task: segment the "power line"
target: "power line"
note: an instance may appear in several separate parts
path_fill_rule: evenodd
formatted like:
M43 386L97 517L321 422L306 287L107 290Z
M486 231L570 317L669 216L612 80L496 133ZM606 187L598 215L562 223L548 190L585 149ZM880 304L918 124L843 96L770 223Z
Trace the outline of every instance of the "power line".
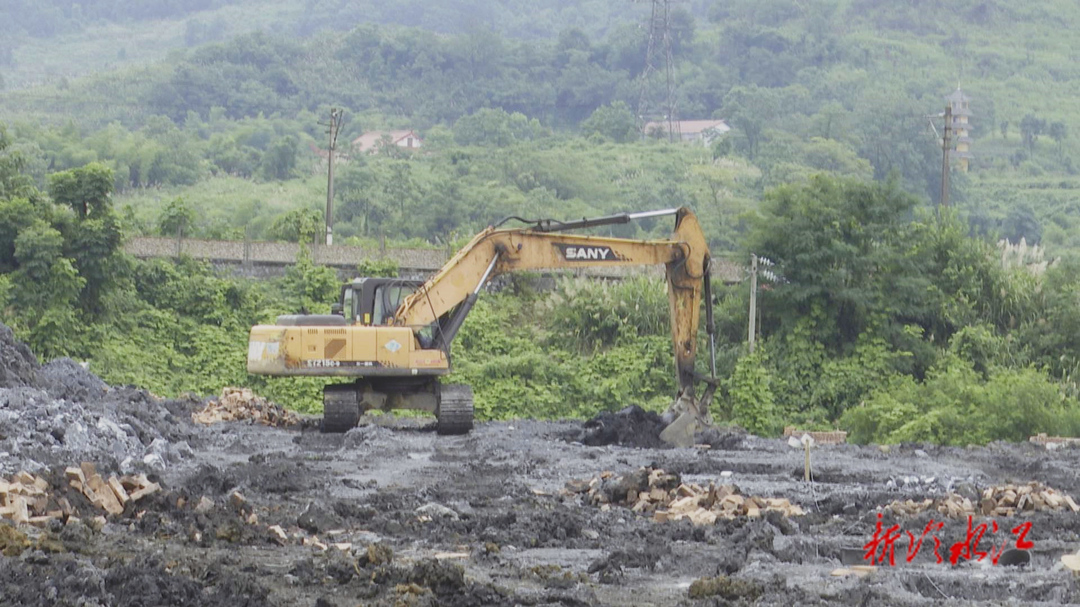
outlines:
M674 69L674 57L672 48L670 9L673 0L650 0L652 5L648 25L648 41L645 66L641 76L641 87L638 106L638 116L643 122L643 128L648 122L649 114L657 109L661 111L666 122L669 142L681 137L679 122L677 116L676 83ZM652 82L660 72L657 65L662 61L664 93L664 98L658 102L653 100Z

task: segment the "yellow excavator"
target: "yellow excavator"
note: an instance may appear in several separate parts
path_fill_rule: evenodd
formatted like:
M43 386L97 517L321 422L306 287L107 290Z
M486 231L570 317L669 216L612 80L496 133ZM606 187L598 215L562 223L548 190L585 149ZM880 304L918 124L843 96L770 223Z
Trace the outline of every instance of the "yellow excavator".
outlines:
M692 443L694 431L710 423L708 409L715 387L715 353L711 352L711 378L694 372L701 303L704 291L710 347L714 344L709 250L698 220L688 208L681 208L570 221L507 219L480 232L433 276L424 282L392 278L358 278L344 285L330 315L280 315L274 325L255 325L250 332L247 366L249 373L280 376L353 377L355 381L325 386L323 432L344 432L356 426L362 413L371 410L412 409L434 413L439 434L464 434L473 428L472 388L463 385L441 384L439 378L451 371L450 346L485 285L493 276L515 271L651 265L666 266L675 366L680 390L665 416L669 423L661 437L669 443L684 446ZM674 214L675 230L668 240L640 240L572 234L566 232ZM695 383L700 380L707 384L701 399L695 398ZM526 224L519 227L500 227L511 221Z

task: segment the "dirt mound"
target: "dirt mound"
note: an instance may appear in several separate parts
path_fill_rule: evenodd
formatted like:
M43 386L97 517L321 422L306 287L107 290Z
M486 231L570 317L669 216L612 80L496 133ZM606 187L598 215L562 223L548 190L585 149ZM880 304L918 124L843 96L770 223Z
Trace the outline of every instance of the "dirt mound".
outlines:
M0 322L0 388L27 386L33 385L36 381L39 362L26 344L16 339L12 330Z
M744 448L744 442L748 435L746 431L737 427L718 427L714 428L710 428L698 433L695 437L695 444L707 444L714 449L727 450L740 450Z
M637 406L631 406L616 412L602 412L585 422L582 433L577 439L582 443L589 446L617 445L642 448L664 448L669 447L660 438L660 433L667 425L659 414L646 411Z
M37 376L36 386L46 391L54 398L85 402L92 402L101 398L108 392L109 388L105 382L78 363L67 357L54 360L40 367Z
M0 474L10 474L22 470L37 472L49 468L62 468L84 461L94 461L107 471L136 472L159 471L193 454L191 444L199 442L198 432L190 420L191 403L184 401L160 401L144 391L131 388L111 388L98 377L71 359L61 357L41 367L26 345L16 340L8 327L0 325Z

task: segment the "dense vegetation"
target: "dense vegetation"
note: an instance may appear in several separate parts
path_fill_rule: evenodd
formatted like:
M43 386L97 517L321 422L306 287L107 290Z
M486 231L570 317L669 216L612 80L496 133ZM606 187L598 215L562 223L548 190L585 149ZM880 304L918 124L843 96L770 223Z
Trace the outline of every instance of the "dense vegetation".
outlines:
M383 145L374 154L344 153L338 166L335 232L344 242L454 246L502 215L570 217L687 205L699 213L714 253L745 261L752 252L776 262L760 293L759 349L746 352L747 285L731 285L720 295L720 373L725 380L714 413L766 434L789 422L849 428L858 440L901 441L931 437L948 444L1022 438L1034 431L1080 433L1077 375L1080 370L1080 278L1080 179L1077 175L1073 84L1079 76L1068 40L1052 34L1080 19L1076 6L1056 0L1017 5L991 0L965 0L944 6L862 0L692 2L678 5L671 20L681 118L724 118L734 130L708 147L640 138L637 109L645 66L644 7L602 2L306 2L301 13L274 0L74 3L57 0L0 8L0 74L16 84L0 96L7 129L0 138L0 316L43 354L87 358L105 377L171 394L245 383L298 408L314 408L317 383L246 377L243 345L248 326L287 311L325 309L335 292L333 273L302 257L284 280L255 283L219 276L198 263L136 262L118 251L125 233L311 241L319 231L324 193L325 118L331 105L347 109L342 142L374 129L413 128L425 137L420 153ZM525 279L482 301L465 327L454 356L458 376L475 386L482 416L583 415L636 402L659 408L673 393L663 285L643 279L612 285L562 281L554 291L533 292ZM149 32L183 23L188 50L154 63L26 88L24 50L94 45L97 27ZM940 151L931 125L959 80L971 98L973 165L951 175L951 210L932 211L940 192ZM602 230L618 236L661 236L669 226L653 222ZM249 28L233 18L250 13Z

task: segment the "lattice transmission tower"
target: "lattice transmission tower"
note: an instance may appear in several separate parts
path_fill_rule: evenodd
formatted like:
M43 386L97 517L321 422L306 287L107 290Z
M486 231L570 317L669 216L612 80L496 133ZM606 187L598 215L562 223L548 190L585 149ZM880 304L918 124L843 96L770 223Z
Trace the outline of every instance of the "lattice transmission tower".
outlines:
M667 125L665 131L670 141L679 140L681 136L677 114L677 91L674 68L674 58L672 48L670 9L675 0L643 0L651 2L651 13L647 24L648 30L648 41L645 67L641 76L641 86L637 113L642 122L643 132L651 117L656 117L655 122Z

